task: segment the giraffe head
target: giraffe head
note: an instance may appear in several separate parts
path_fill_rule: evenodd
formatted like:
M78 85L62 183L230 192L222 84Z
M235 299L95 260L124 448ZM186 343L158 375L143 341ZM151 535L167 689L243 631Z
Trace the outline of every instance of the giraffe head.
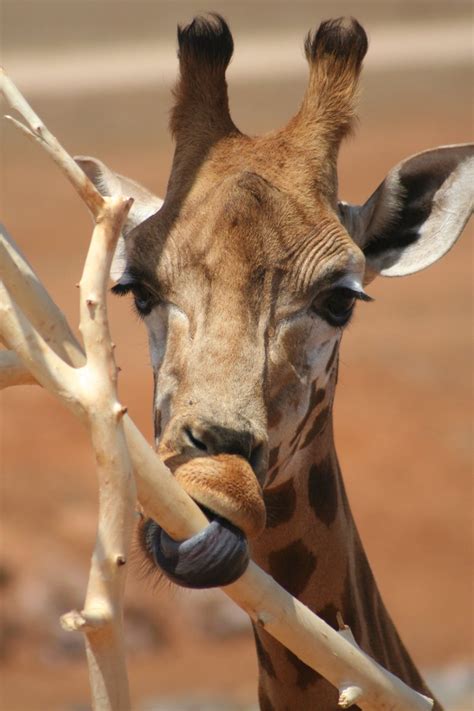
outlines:
M358 301L369 301L364 288L377 274L404 275L424 268L444 254L459 235L472 207L466 194L468 147L444 148L415 156L395 167L365 205L357 207L338 202L336 169L339 145L353 125L358 79L368 43L364 29L353 19L328 20L306 38L305 51L309 66L309 79L300 109L284 128L259 138L245 136L235 127L229 112L225 72L233 53L233 41L226 23L216 15L178 30L180 73L171 120L176 149L167 191L163 204L135 183L116 175L96 159L78 158L79 164L105 194L128 194L136 198L113 269L116 294L131 293L148 330L155 385L154 402L156 442L162 455L172 467L201 456L237 455L247 461L259 486L274 484L269 468L269 451L279 451L283 458L291 455L295 432L304 427L309 412L332 401L339 341ZM195 500L246 530L241 511L255 512L236 466L232 490L221 510L218 498L225 488L219 476L192 481ZM144 532L147 546L156 531L153 526Z

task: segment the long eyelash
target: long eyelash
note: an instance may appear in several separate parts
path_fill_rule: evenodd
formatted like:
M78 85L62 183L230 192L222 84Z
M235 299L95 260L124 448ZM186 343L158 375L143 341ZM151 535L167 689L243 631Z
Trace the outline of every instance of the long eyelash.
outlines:
M111 292L115 295L121 297L125 296L130 293L133 293L133 290L136 285L136 282L121 283L119 282L111 288ZM132 300L132 310L135 316L142 322L144 318L144 314L138 309L136 305L135 300Z
M134 316L138 318L139 321L144 321L145 317L145 314L140 311L137 307L135 303L133 302L131 306Z
M360 300L366 302L371 302L375 301L375 299L367 294L363 291L353 291L351 290L354 296L357 300Z
M120 282L111 287L111 292L115 295L124 296L132 291L134 286L134 282L120 283Z

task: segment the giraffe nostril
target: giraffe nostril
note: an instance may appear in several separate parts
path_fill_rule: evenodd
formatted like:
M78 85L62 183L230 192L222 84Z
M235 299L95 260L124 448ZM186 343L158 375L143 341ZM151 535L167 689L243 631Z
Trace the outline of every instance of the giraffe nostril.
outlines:
M244 458L251 466L260 482L263 478L267 464L267 441L253 429L240 423L235 427L226 427L214 421L198 418L179 423L178 428L170 440L175 445L171 448L178 453L187 456L200 457L204 455L213 456L222 454L237 455Z
M204 442L194 435L190 427L184 428L184 433L185 437L188 441L191 446L199 450L204 452L208 452L208 447L205 442Z

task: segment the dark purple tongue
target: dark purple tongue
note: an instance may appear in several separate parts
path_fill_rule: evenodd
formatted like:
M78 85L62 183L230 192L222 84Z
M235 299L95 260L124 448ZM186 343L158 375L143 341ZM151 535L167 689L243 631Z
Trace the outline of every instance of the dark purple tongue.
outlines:
M248 543L243 532L225 519L205 510L210 522L206 528L194 536L183 541L175 541L157 524L151 520L146 524L148 528L144 540L156 564L171 581L181 586L195 589L225 586L237 580L246 569L249 561Z

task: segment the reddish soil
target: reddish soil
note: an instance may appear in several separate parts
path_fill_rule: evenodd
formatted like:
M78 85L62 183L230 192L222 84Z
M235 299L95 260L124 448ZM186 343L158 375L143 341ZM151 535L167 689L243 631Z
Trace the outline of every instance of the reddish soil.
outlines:
M471 524L471 424L472 303L471 299L472 229L442 262L413 278L378 281L370 290L377 302L361 309L345 340L336 409L336 438L351 502L384 598L417 662L425 669L468 659L472 644L470 571L472 567ZM1 413L2 469L0 583L3 592L0 708L7 711L77 708L88 700L85 664L78 643L60 631L57 619L68 608L81 605L95 526L96 487L91 449L82 427L51 397L37 387L22 387L3 392ZM194 597L157 590L133 574L127 594L131 620L130 674L135 704L159 694L207 692L243 700L254 699L256 673L251 635L246 630L206 629L193 613ZM471 128L466 73L455 71L382 75L367 80L357 138L349 142L341 155L341 193L351 201L363 200L397 161L412 153L434 145L468 141ZM9 129L4 150L3 196L6 225L73 324L77 323L77 283L90 231L88 216L67 184L39 150ZM163 193L170 161L170 143L164 132L169 96L92 97L66 103L38 101L37 110L72 152L97 154L115 167ZM122 370L121 397L147 437L151 432L151 385L145 333L123 301L111 303L113 333ZM273 85L240 87L232 93L241 126L255 132L277 125L295 106L302 87Z

